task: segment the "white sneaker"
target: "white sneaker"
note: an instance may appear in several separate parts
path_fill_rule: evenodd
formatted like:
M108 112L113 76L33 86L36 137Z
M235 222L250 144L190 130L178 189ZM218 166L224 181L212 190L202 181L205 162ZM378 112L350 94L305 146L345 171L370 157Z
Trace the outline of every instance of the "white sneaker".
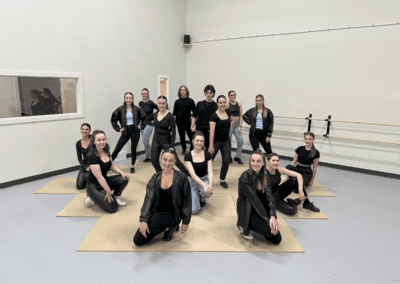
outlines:
M91 206L93 202L90 197L87 197L87 198L84 203L85 203L86 206L89 207Z
M126 202L124 202L116 198L116 200L119 206L125 206L126 204Z
M255 238L250 234L248 235L244 235L243 233L243 229L240 225L239 228L241 230L243 238L248 239L246 240L251 240Z

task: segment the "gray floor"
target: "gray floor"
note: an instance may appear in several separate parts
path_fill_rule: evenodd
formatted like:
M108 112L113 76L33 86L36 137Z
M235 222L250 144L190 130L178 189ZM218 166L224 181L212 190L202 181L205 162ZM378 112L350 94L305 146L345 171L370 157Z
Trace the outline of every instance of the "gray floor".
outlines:
M400 223L399 218L400 182L396 180L343 171L329 168L319 167L316 179L338 197L332 198L312 198L313 202L324 211L329 220L285 220L306 252L302 254L237 253L103 253L80 253L76 250L99 218L57 218L54 216L73 199L75 195L33 195L34 192L51 181L54 177L0 190L1 231L0 238L0 283L188 283L400 283ZM77 176L76 172L61 176ZM129 164L128 160L117 164ZM282 161L283 167L288 162Z

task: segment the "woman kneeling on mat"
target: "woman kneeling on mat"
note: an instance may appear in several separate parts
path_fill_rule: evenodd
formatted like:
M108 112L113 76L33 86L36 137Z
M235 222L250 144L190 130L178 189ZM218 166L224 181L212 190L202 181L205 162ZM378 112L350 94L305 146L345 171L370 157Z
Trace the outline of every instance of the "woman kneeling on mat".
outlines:
M206 204L206 199L212 195L212 184L213 180L212 161L212 154L205 150L204 143L205 138L203 133L199 131L195 133L193 137L193 141L194 149L185 155L184 162L185 160L185 165L188 170L190 175L189 180L191 188L192 200L192 214L198 214L203 206L204 208Z
M250 168L244 172L239 179L239 185L238 190L239 196L237 202L237 209L238 217L237 226L242 232L244 239L253 239L253 236L248 232L251 230L264 236L269 241L274 244L279 244L283 240L279 231L279 226L276 220L275 202L271 192L271 183L266 172L266 167L265 158L261 150L258 149L251 154L249 165L250 163Z
M76 148L78 160L81 166L79 171L76 183L76 188L79 189L83 189L86 187L88 175L90 170L87 159L87 155L90 150L90 140L91 136L90 134L91 130L91 126L87 123L83 123L80 130L82 135L82 139L78 140L76 144Z
M175 162L175 153L171 150L162 154L161 159L163 170L153 175L147 185L146 194L143 205L141 209L140 222L140 226L133 239L135 245L140 246L148 243L157 235L164 232L163 240L168 241L172 239L174 231L179 230L179 225L182 220L181 233L186 233L191 219L191 212L192 208L191 201L191 191L189 182L187 176L183 173L173 169Z
M297 213L297 205L295 201L289 198L288 197L287 202L283 200L292 193L294 187L298 187L299 196L301 201L305 201L305 196L303 190L303 180L301 174L279 167L279 158L278 154L272 153L267 155L268 166L267 169L267 174L271 182L271 189L273 198L274 198L276 210L277 210L285 214L293 216ZM297 182L293 179L288 179L280 185L282 173L288 176L297 178Z
M114 165L110 156L109 147L106 141L105 133L101 130L95 130L91 138L91 149L88 155L88 164L90 167L90 173L88 178L87 191L88 196L85 203L88 207L92 205L92 201L100 207L100 208L109 213L113 213L117 211L119 206L123 206L127 204L118 199L127 185L130 179L128 175L124 173ZM107 177L107 172L110 170L121 175Z
M305 144L307 145L298 147L295 151L296 153L292 162L291 165L287 165L286 168L287 169L301 174L303 179L303 189L305 197L306 197L303 204L303 208L308 209L315 212L320 212L320 209L315 206L309 200L307 196L306 187L312 186L317 170L320 154L318 150L315 147L313 142L316 136L311 132L309 132L304 135ZM294 202L298 205L302 201L299 199L294 199ZM313 165L313 169L311 169L311 165Z

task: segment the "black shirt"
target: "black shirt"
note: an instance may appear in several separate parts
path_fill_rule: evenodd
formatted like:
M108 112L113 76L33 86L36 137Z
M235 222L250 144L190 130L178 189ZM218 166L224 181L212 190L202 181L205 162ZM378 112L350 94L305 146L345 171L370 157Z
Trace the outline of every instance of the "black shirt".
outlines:
M197 103L197 104L193 117L196 118L196 126L200 128L205 128L209 129L209 125L210 117L218 108L217 103L216 105L215 101L210 102L206 102L205 100Z
M190 123L191 116L192 114L195 110L195 103L191 98L185 97L187 98L181 98L176 101L175 102L174 106L173 115L176 116L176 123L179 124L185 124Z
M158 115L159 111L153 114L153 115L155 131L154 134L153 139L159 139L157 138L166 139L170 142L170 147L173 149L176 136L176 128L174 116L169 112L167 113L161 121L158 121Z
M100 158L93 154L92 155L88 155L88 166L97 164L100 166L101 172L103 177L107 180L107 173L111 167L112 166L111 157L110 155L109 157L109 161L107 162L102 161ZM90 172L89 177L89 181L96 182L97 182L97 178L95 177L91 171Z
M141 101L139 102L139 106L146 114L146 118L144 123L142 123L142 128L143 130L145 126L148 125L153 126L152 120L152 116L154 109L157 110L158 110L158 108L156 104L152 101L150 100L146 102ZM150 119L148 122L147 119L150 118ZM144 125L145 123L146 125Z
M271 186L272 194L273 194L278 190L280 182L281 182L281 174L278 169L276 169L275 174L271 174L267 169L266 171L269 177L271 182Z
M169 212L173 214L174 212L173 205L172 188L172 184L168 189L164 189L160 188L160 195L159 202L156 208L156 212Z
M219 118L219 117L215 111L211 116L210 119L211 122L216 122L214 141L219 142L224 142L229 139L229 135L231 123L231 113L228 111L226 111L228 118L223 120Z
M76 148L78 160L80 164L82 169L86 169L89 165L88 164L87 154L89 153L90 149L90 143L86 149L82 147L81 140L78 140L76 144Z
M229 104L229 111L230 111L232 116L240 116L240 108L239 103L236 102L236 105L234 105L230 103Z
M192 165L197 176L200 177L206 176L208 173L208 166L207 164L209 160L212 160L212 155L208 151L204 151L205 155L205 160L202 162L193 162L193 160L192 153L190 152L185 155L184 159L185 163L186 161L191 162Z
M308 150L304 147L306 146L299 146L295 151L298 155L298 160L297 162L303 165L307 166L312 164L314 160L315 159L320 158L320 154L318 150L316 150L316 154L311 159L310 154L311 150Z

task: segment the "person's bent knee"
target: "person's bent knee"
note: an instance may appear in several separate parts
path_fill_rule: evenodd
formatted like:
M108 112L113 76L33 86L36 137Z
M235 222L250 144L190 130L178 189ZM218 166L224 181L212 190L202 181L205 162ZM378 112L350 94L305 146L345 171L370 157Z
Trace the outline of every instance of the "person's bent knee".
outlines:
M199 214L199 213L201 209L192 209L192 215L196 215Z
M297 211L297 207L293 206L290 210L287 211L289 212L285 213L289 215L292 216L296 215L298 210Z

